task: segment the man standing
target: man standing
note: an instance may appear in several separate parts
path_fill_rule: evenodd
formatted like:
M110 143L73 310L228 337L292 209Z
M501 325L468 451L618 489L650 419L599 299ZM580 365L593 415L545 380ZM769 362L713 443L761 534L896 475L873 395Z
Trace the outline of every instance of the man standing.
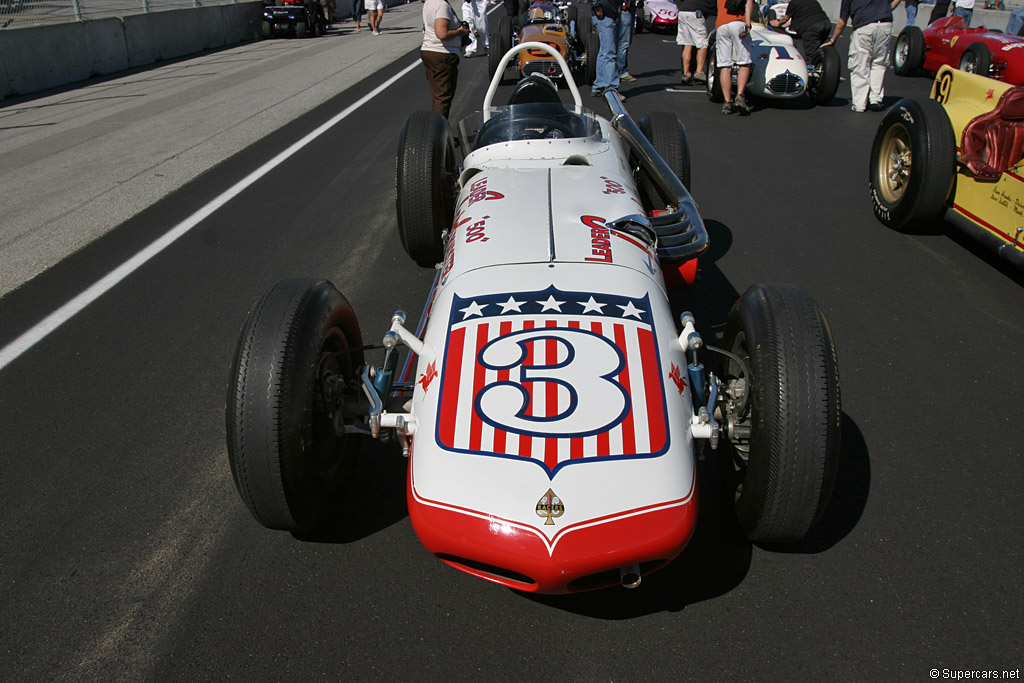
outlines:
M718 0L716 30L716 59L719 70L718 76L725 102L722 109L723 114L727 115L737 112L744 115L751 113L745 98L744 91L749 79L752 67L751 53L752 45L750 34L753 6L753 0L747 0L739 11L731 0ZM735 103L732 96L732 68L734 64L738 65L737 88Z
M975 0L955 0L954 5L953 16L959 16L963 18L968 26L970 26L972 17Z
M470 41L465 50L465 57L471 57L475 54L482 54L487 52L489 48L488 19L487 10L488 0L464 0L462 7L463 21L469 25L471 30Z
M696 81L701 83L706 82L706 76L704 72L707 53L708 35L705 17L715 12L717 8L714 0L682 0L678 14L676 43L681 46L682 85L689 85ZM694 49L696 47L696 70L691 72Z
M773 26L790 27L800 40L805 61L809 62L819 49L822 43L828 40L832 29L832 23L817 0L790 0L784 18L770 21Z
M424 34L420 54L425 67L428 84L432 97L432 110L442 113L448 119L457 84L459 57L462 37L469 35L470 29L465 23L461 24L447 0L425 0L422 11L423 30Z
M869 108L873 111L883 111L884 78L888 62L888 55L892 31L892 11L903 0L841 0L840 17L830 41L822 46L834 44L849 21L853 27L848 62L851 90L851 108L854 112L863 113Z
M626 68L626 54L628 49L632 14L622 11L622 0L593 0L591 7L600 46L596 66L596 75L591 94L597 97L610 90L617 91L620 84L620 75Z

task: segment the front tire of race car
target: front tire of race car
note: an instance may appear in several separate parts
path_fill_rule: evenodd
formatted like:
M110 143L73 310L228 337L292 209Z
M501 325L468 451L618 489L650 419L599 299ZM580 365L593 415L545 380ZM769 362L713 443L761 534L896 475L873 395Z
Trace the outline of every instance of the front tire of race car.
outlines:
M923 34L920 28L913 26L906 26L897 37L891 56L893 69L898 76L910 76L923 65L925 49Z
M359 446L358 434L336 435L330 410L323 402L325 384L341 379L350 386L363 362L361 334L354 312L344 296L326 280L288 279L277 283L259 301L249 315L237 345L228 388L226 416L228 458L236 488L255 519L267 528L297 532L307 530L335 511L354 472Z
M869 181L874 214L884 224L893 229L912 232L939 217L953 188L956 168L956 142L952 126L943 106L933 99L919 100L902 99L886 112L875 135L869 164Z
M707 62L706 63L706 90L708 98L712 103L720 103L724 102L724 96L719 78L720 74L717 64L717 57L714 38L709 39Z
M689 192L691 181L691 164L687 137L683 126L674 113L666 112L655 112L645 115L639 120L638 125L641 131ZM639 171L638 186L642 205L648 213L666 208L667 204L660 196L656 186L642 166Z
M794 543L805 537L824 510L830 496L838 467L841 415L839 377L837 357L828 322L818 305L797 285L761 284L752 286L734 305L728 317L724 339L725 348L744 363L726 357L721 378L744 388L734 396L749 392L744 415L730 413L727 417L729 445L734 459L730 468L737 520L751 542L763 544Z
M453 136L448 122L439 112L421 111L413 114L406 122L400 134L396 171L396 203L399 234L404 248L409 256L420 266L432 267L443 259L442 233L452 226L455 211L457 169Z
M989 77L991 68L991 52L985 44L981 43L973 43L969 45L961 56L958 68L963 71Z
M811 67L817 72L810 91L811 100L817 105L823 105L831 102L837 92L840 80L840 57L834 46L828 46L818 50L811 58Z

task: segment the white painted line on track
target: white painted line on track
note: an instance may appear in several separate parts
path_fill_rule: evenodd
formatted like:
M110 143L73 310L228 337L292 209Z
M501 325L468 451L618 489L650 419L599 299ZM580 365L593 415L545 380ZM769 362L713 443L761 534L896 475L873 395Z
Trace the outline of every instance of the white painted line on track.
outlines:
M18 358L100 297L114 287L228 202L286 160L420 65L421 61L417 60L355 102L257 169L146 247L0 350L0 370Z

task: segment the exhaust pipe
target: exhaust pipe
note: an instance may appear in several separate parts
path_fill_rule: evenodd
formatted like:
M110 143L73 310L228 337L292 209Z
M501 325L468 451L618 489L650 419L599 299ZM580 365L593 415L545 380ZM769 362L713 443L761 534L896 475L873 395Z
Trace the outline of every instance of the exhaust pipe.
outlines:
M620 568L620 582L623 587L629 589L633 589L639 586L642 580L639 564L634 564L632 565Z

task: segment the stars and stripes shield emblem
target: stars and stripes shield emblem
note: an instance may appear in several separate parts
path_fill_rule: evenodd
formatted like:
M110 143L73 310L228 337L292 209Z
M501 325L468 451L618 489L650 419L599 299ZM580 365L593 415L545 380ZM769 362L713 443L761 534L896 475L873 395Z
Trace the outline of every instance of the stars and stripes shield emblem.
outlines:
M648 297L638 299L616 295L562 291L552 287L545 290L470 297L455 296L450 313L447 344L441 376L436 439L441 448L462 453L526 459L545 468L551 478L562 466L605 458L642 458L659 456L668 450L669 438L659 352Z

